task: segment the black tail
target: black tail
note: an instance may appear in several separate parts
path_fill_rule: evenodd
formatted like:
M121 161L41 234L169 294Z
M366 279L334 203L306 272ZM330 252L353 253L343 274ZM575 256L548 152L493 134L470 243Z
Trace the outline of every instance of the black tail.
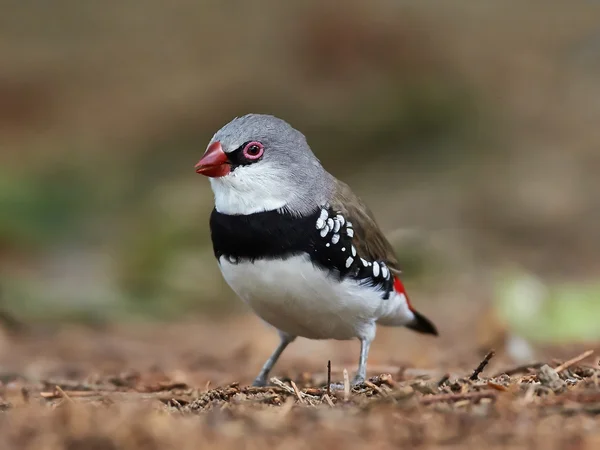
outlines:
M433 323L423 315L418 312L413 310L415 317L413 321L406 325L406 327L417 332L425 334L430 334L438 336L438 332L437 329Z

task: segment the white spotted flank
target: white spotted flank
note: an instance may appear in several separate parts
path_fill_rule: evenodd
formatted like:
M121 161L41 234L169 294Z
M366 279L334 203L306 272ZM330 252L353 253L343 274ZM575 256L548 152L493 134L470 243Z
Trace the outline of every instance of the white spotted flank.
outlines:
M340 231L341 226L340 222L337 217L334 220L334 226L333 231L336 233Z
M382 263L381 266L381 268L382 276L387 279L389 276L389 271L387 267L387 266Z
M374 277L378 277L380 272L380 268L378 263L376 262L374 262L373 265L373 273Z

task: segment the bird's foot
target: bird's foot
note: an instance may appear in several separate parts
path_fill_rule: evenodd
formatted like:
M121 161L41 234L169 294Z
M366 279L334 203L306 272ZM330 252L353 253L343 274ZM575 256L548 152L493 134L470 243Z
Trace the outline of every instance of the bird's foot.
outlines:
M255 387L263 387L267 386L267 381L266 377L261 377L259 376L253 381L252 386Z
M351 389L364 383L365 379L365 377L357 375L350 381L349 385L350 389ZM343 383L331 383L330 386L330 390L335 391L344 390L345 388L345 384Z
M356 386L364 383L365 379L365 377L357 374L353 379L351 382L351 386L355 387Z

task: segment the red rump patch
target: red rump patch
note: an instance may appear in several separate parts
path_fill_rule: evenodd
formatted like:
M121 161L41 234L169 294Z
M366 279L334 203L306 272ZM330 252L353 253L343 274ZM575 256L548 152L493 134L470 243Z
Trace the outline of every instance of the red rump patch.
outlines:
M414 312L415 311L410 301L403 284L400 279L396 276L394 278L394 290L399 293L404 294L409 309Z

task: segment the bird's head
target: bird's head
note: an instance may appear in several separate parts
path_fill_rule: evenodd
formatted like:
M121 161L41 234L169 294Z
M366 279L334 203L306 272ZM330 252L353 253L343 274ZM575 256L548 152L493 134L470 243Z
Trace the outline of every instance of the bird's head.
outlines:
M269 115L249 114L233 120L218 131L211 140L204 155L196 165L196 173L210 177L217 210L225 214L249 214L263 211L283 209L300 215L311 212L320 204L326 201L331 189L330 175L325 171L309 147L303 134L281 119Z

